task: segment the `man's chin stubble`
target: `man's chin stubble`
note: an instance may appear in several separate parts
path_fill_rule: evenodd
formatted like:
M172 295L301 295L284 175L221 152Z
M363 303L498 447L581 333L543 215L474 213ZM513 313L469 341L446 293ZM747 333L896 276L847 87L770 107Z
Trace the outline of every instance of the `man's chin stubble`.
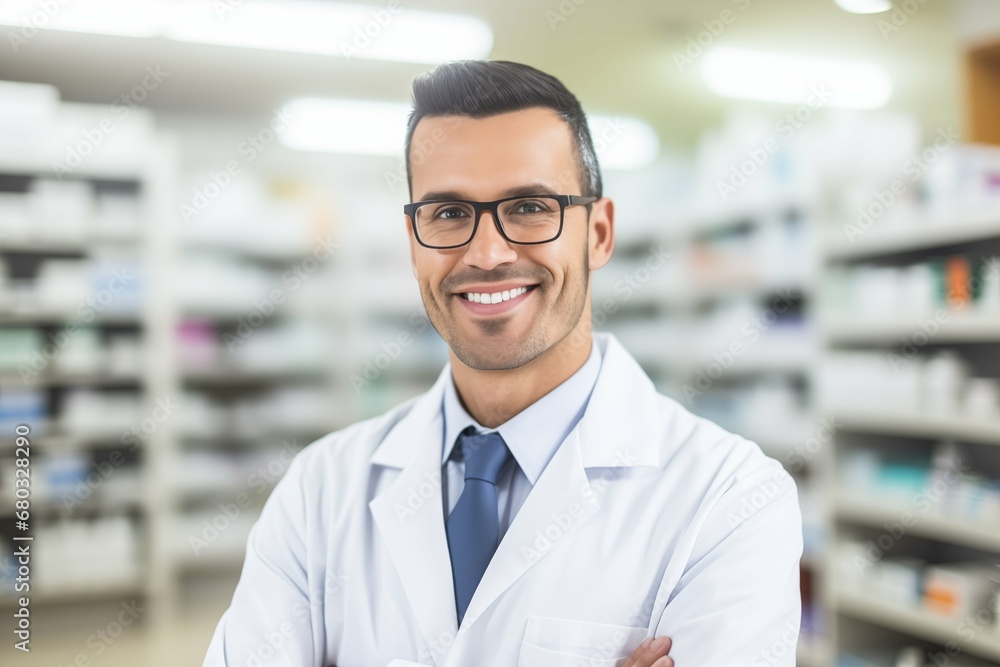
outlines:
M465 365L476 370L509 370L521 367L541 355L547 348L543 333L536 330L530 332L527 338L510 341L503 341L496 338L503 334L510 318L495 318L475 323L482 338L482 342L470 342L449 323L448 343L455 356Z

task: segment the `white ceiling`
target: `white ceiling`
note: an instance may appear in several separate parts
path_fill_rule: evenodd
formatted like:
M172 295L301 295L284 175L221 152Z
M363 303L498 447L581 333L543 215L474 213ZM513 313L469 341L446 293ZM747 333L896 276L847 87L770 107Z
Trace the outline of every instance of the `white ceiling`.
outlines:
M496 37L492 58L522 61L558 76L581 100L588 110L641 116L654 125L666 146L688 150L701 130L718 124L734 103L707 92L697 73L680 73L673 57L725 9L735 17L718 38L717 43L868 61L884 66L894 81L895 92L889 108L916 113L926 128L961 124L961 63L951 0L927 0L898 27L890 34L879 28L888 15L850 15L837 8L831 0L513 0L505 2L434 0L403 3L407 7L460 12L480 16L492 25ZM158 65L170 75L145 103L154 110L211 115L264 118L293 95L321 95L407 100L411 79L429 66L235 49L174 42L41 31L15 54L10 50L5 27L0 29L0 79L56 84L65 100L108 104L139 82L147 65ZM550 28L550 19L562 6L574 11ZM385 0L370 3L375 9L386 6Z

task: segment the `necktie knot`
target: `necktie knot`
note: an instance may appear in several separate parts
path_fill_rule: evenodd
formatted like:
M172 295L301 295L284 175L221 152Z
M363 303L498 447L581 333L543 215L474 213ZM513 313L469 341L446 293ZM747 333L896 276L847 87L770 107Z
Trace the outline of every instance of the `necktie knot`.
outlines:
M477 479L496 485L498 476L504 464L513 456L500 434L496 432L477 434L471 426L460 434L459 441L465 465L464 480Z

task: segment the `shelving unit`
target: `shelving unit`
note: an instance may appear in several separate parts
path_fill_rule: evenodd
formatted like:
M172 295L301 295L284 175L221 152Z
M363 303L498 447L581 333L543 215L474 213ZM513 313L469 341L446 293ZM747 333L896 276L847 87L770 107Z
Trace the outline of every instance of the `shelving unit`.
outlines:
M109 423L103 430L79 430L62 422L67 391L84 389L135 396L139 419L155 409L157 399L170 394L172 367L163 334L169 304L162 296L163 283L156 276L168 259L169 248L160 233L172 224L174 155L172 142L155 131L151 114L135 108L126 121L116 117L118 135L106 136L105 152L97 152L67 176L52 170L56 155L4 152L0 162L0 190L19 199L39 180L85 184L93 193L113 192L134 202L135 235L107 237L94 232L80 240L68 241L57 238L5 238L0 244L0 254L7 280L0 282L0 328L8 332L34 330L49 333L65 331L69 324L84 326L105 341L110 334L137 335L142 350L135 371L112 373L105 370L78 372L59 370L57 354L37 376L24 379L13 369L0 379L0 394L32 389L45 395L45 417L10 420L31 425L33 479L32 528L35 533L63 526L93 526L95 522L125 518L133 527L137 560L112 581L83 573L74 585L63 579L47 588L41 575L54 576L55 557L69 558L70 552L44 554L57 548L54 541L42 539L36 543L31 600L36 610L137 598L151 610L143 625L154 629L169 608L173 586L169 561L162 558L163 527L171 520L160 502L169 478L166 473L174 452L168 424L147 435L133 453L119 441L124 431ZM42 308L23 292L14 299L16 285L31 286L39 266L50 258L91 261L97 256L112 264L118 256L143 267L138 279L141 299L127 311L104 311L88 322L77 312ZM61 499L42 496L46 466L65 457L91 457L117 451L126 461L70 508ZM111 107L59 103L52 120L63 130L85 127L113 116ZM12 430L0 434L0 457L13 456ZM6 580L0 604L5 609L14 603ZM40 221L29 219L25 232L36 235ZM82 551L72 557L79 562L84 556ZM8 514L12 505L5 500L4 509Z
M894 536L892 547L883 557L915 556L929 561L946 563L976 557L1000 560L1000 520L980 521L961 518L932 505L929 509L880 498L867 497L838 478L840 462L852 448L884 447L890 455L925 452L936 442L955 442L968 449L973 472L996 478L999 469L978 470L975 464L995 459L994 447L1000 446L1000 416L963 415L953 411L915 410L873 405L866 408L837 406L824 411L838 426L827 491L833 499L829 527L833 542L854 534L880 537L907 512L912 516L901 538ZM957 646L963 653L1000 664L1000 625L971 634L957 631L963 618L953 618L884 599L857 581L840 576L831 553L827 597L830 607L832 639L839 651L849 639L840 627L845 620L864 622L893 636L909 636L913 642ZM973 218L958 215L954 221L921 222L871 232L851 246L830 244L827 265L840 268L861 265L898 266L954 254L988 252L1000 242L1000 213L991 210ZM963 357L980 373L994 376L999 371L993 361L1000 350L1000 316L975 310L975 303L956 309L943 302L939 307L949 318L917 348L916 362L946 350ZM851 322L841 317L821 317L823 338L828 351L853 350L897 351L936 310L924 316L888 317L885 321Z

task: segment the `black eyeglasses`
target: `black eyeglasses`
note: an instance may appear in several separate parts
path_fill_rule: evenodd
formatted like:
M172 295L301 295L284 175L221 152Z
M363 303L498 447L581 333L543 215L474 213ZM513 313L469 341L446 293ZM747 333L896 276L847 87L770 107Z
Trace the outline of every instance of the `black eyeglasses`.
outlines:
M405 204L403 210L410 220L418 243L425 247L435 249L449 249L461 247L470 243L476 232L482 212L489 209L501 235L510 243L529 245L547 243L556 240L562 232L565 207L575 205L587 205L589 217L590 205L599 197L571 195L522 195L489 202L482 202L467 200L427 200Z

